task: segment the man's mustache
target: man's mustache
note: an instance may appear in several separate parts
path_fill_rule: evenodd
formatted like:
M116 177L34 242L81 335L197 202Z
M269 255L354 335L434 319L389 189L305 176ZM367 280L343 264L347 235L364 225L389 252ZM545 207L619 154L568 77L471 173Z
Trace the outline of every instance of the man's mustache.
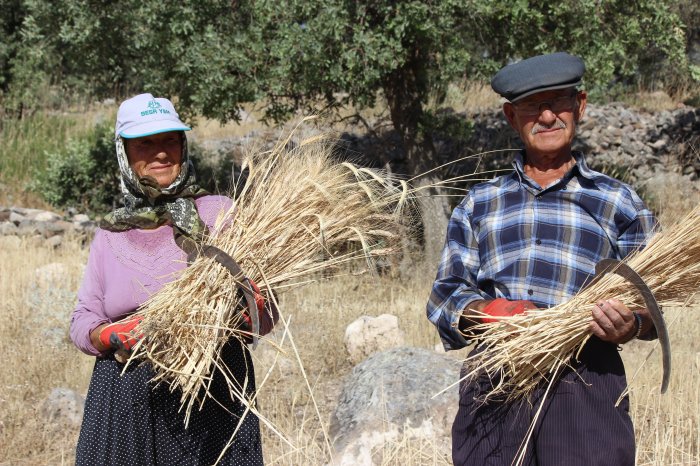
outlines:
M566 125L561 119L557 118L553 124L549 126L541 125L540 123L536 123L531 130L531 135L534 135L542 131L552 129L565 129Z

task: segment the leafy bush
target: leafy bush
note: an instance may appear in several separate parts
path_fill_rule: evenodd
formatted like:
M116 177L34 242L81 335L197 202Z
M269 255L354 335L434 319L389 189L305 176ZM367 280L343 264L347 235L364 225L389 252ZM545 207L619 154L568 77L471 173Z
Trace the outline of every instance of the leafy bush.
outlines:
M233 153L227 153L219 154L207 151L197 144L189 142L189 155L194 165L198 184L211 193L228 195L231 190L234 171L235 170Z
M113 138L113 124L103 123L96 126L91 134L84 138L71 140L63 151L46 153L46 166L37 175L31 187L40 194L49 203L60 208L74 207L81 211L100 214L111 210L118 204L121 197L119 188L118 165L115 154Z

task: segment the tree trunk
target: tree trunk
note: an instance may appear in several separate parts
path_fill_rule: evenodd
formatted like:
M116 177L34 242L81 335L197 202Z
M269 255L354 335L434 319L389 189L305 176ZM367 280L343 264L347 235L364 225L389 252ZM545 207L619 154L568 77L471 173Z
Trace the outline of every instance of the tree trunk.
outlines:
M435 150L430 132L421 127L425 120L425 114L423 108L423 100L427 99L428 91L424 63L416 50L413 58L402 67L394 71L383 79L383 88L390 112L393 127L401 136L408 175L414 176L425 171L435 157Z
M395 71L385 78L383 87L388 104L393 125L400 135L402 140L407 173L413 177L425 172L437 164L436 152L429 127L424 127L425 115L422 104L428 93L425 71L421 66L428 61L422 61L416 52L415 56L400 69ZM434 188L423 190L419 193L419 205L422 227L419 232L419 239L425 260L435 265L440 257L450 212L448 198L439 196L440 190ZM414 187L434 185L439 180L434 173L417 180Z

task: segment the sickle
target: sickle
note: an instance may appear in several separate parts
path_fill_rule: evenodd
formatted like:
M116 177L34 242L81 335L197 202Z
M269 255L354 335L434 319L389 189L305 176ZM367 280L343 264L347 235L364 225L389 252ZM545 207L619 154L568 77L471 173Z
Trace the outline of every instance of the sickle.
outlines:
M662 351L663 373L661 388L661 394L666 392L670 380L671 364L671 353L670 342L667 328L664 319L657 302L652 292L644 281L631 267L619 260L615 259L603 259L596 264L595 269L596 275L593 280L588 286L597 281L603 276L608 273L614 273L625 279L637 289L641 294L644 300L656 330Z
M246 277L238 263L230 256L222 250L214 246L208 245L203 245L199 246L190 238L184 235L176 235L175 240L179 247L188 254L187 261L191 264L195 259L201 255L211 258L230 271L233 277L239 280L244 281L247 286L239 285L239 289L242 291L247 304L252 325L252 348L256 349L258 342L258 336L260 327L258 310L252 287L248 278Z

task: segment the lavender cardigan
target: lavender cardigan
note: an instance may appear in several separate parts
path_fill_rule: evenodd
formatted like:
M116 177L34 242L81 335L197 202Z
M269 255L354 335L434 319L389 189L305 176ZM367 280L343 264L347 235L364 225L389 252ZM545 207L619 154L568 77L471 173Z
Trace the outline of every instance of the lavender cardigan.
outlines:
M70 335L75 345L86 354L97 356L101 354L90 342L90 332L102 324L118 321L134 311L150 296L158 291L167 283L175 279L186 266L186 255L174 242L172 227L164 226L153 230L136 229L123 232L114 232L98 229L92 242L87 265L78 295L78 302L71 318ZM232 201L228 197L210 195L195 199L200 218L212 229L219 213L230 208Z

